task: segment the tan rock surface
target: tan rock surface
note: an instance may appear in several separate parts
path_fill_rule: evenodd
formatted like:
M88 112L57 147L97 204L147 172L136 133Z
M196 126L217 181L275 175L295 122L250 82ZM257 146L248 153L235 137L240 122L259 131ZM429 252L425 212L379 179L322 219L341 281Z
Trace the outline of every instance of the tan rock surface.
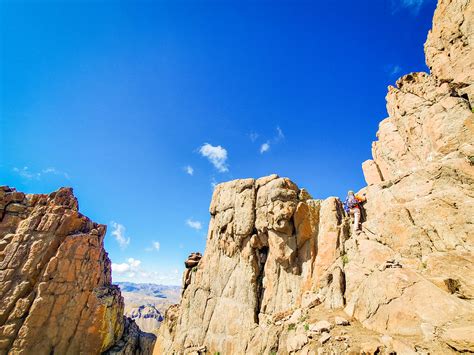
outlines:
M159 335L155 353L177 352L204 345L208 351L218 351L228 353L241 353L275 348L279 332L266 326L276 314L296 308L301 304L303 292L312 289L313 279L325 285L327 294L335 293L327 276L335 271L329 267L341 256L336 244L341 245L344 239L344 221L341 203L334 198L323 201L308 199L308 194L299 194L299 188L288 179L271 176L266 178L238 180L218 185L214 193L210 208L211 219L206 250L192 279L183 294L182 302L173 317L175 324L165 323ZM297 337L289 347L299 346L302 337ZM327 217L322 224L320 214ZM174 332L165 329L171 326ZM342 292L338 290L342 301Z
M133 322L126 321L123 316L123 301L118 287L111 284L110 261L103 247L105 226L97 224L79 213L77 200L72 193L72 189L63 188L48 195L27 195L5 186L0 189L0 353L25 354L68 354L77 353L98 354L106 351L121 341L130 351L123 350L122 354L140 350L138 343L149 348L153 346L153 338L131 339L127 325L134 326ZM134 336L142 336L137 329ZM127 334L128 339L121 338Z
M382 121L372 148L373 159L365 162L363 168L368 186L361 191L367 198L362 234L350 236L350 220L345 214L338 199L314 200L288 179L276 176L232 181L216 186L211 204L211 218L206 249L195 276L184 293L181 304L173 309L171 316L160 330L155 353L184 353L203 346L209 352L232 353L339 353L348 351L374 353L401 352L449 353L457 351L473 351L472 330L474 322L473 285L474 275L474 116L472 112L474 79L472 43L474 23L473 2L469 0L440 0L425 48L431 74L411 73L398 80L396 87L390 87L386 98L389 117ZM344 315L352 317L348 326L331 328L324 342L310 336L310 324Z
M474 81L474 64L473 60L474 54L474 28L472 22L474 15L474 2L467 0L458 1L446 0L439 1L439 3L434 16L432 29L428 35L428 39L425 44L426 61L433 75L444 81L453 81L459 83L465 83L471 85Z

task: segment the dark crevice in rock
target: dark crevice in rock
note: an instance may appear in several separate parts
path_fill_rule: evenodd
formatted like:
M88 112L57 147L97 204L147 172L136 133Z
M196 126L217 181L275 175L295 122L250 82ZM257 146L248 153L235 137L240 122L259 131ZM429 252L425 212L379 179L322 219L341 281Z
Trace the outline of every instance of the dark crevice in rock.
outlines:
M258 264L258 272L256 280L256 303L254 319L255 317L255 323L259 324L259 315L262 302L264 293L263 281L265 274L265 264L267 260L269 249L267 246L263 246L263 247L257 250L256 251L257 260Z
M458 293L461 286L460 282L458 280L450 278L446 279L445 278L444 282L450 293L453 294Z

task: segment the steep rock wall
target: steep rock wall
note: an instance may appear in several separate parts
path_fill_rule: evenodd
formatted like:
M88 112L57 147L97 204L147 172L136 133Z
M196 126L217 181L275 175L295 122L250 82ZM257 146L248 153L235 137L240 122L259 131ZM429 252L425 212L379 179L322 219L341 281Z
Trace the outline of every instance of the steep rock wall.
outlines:
M473 50L474 2L467 0L440 0L425 47L426 59L432 74L412 73L399 79L396 87L390 87L386 98L389 117L382 121L372 148L373 158L362 165L368 186L359 192L367 197L362 233L350 236L349 221L337 199L315 200L289 180L272 176L259 179L237 180L219 185L214 192L210 210L211 219L206 250L183 295L181 305L171 308L160 331L155 349L155 354L219 352L223 354L275 352L282 353L340 352L339 340L315 339L317 324L302 327L301 320L326 314L320 308L343 310L349 316L359 342L346 342L345 352L352 348L371 353L396 351L400 353L474 351L474 148L473 81L474 55ZM365 347L363 339L377 339L374 347Z
M211 216L206 251L184 292L179 310L173 309L173 315L162 327L155 352L162 353L189 351L206 347L208 351L220 351L226 353L250 353L278 348L278 329L268 331L268 325L277 314L299 307L304 292L323 282L323 277L333 271L328 268L341 256L337 245L341 245L348 234L340 203L334 197L324 201L311 199L288 179L273 175L265 178L237 180L218 185L215 189L210 209ZM336 288L331 292L338 293L342 307L342 291Z
M63 188L48 195L25 194L3 185L0 189L0 354L79 354L97 354L104 352L121 343L118 353L150 353L155 339L135 329L133 338L129 328L136 326L123 318L123 301L118 287L111 284L110 261L103 247L103 240L106 230L105 226L97 224L79 213L77 201L71 189Z

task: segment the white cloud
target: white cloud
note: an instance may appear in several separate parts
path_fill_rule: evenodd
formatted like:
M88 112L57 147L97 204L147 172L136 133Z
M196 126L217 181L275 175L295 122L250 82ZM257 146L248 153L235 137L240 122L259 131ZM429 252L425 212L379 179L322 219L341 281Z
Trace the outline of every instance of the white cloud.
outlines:
M210 144L206 143L200 147L199 151L202 156L207 158L214 166L219 172L228 172L228 167L226 163L227 157L227 150L221 146L213 146Z
M275 142L277 142L285 138L284 134L282 130L279 126L276 127L277 135L275 139L274 138Z
M270 149L270 144L267 140L267 142L261 145L260 149L260 153L262 154L266 152Z
M112 271L117 274L123 274L128 273L129 276L133 277L134 273L140 270L139 268L141 264L141 261L133 258L128 258L127 262L118 264L114 263L112 263Z
M112 268L113 272L120 274L122 274L130 270L130 265L126 263L116 264L117 263L112 263Z
M258 139L259 135L259 134L255 132L251 132L249 135L250 140L253 142L254 142Z
M32 173L26 165L25 167L21 168L14 167L13 170L15 172L22 177L26 179L32 179L34 178L39 179L41 175L40 173Z
M140 283L151 283L167 285L181 285L181 278L182 272L174 266L171 266L167 269L161 270L156 266L149 266L148 268L144 268L140 260L132 258L128 258L124 263L112 263L113 281L124 281Z
M149 252L154 251L159 251L160 249L160 242L153 241L152 244L152 246L145 249L145 251Z
M141 261L133 258L130 258L127 260L132 270L137 270L141 263Z
M56 169L57 168L50 167L42 170L38 172L31 171L28 166L24 166L23 168L14 167L12 170L20 176L24 178L29 180L34 179L38 179L38 180L43 176L48 174L52 174L62 176L67 179L70 179L70 176L66 173Z
M280 126L276 126L275 129L276 132L272 139L267 141L260 145L260 149L259 150L260 154L262 154L269 151L272 145L275 145L279 143L283 140L284 140L285 136L282 129L281 130Z
M192 167L188 165L188 167L187 165L184 169L187 174L191 176L194 174L194 169Z
M401 9L405 9L410 10L413 14L417 15L425 2L430 1L428 0L391 0L392 11L392 15L393 14L401 10Z
M198 221L191 219L187 219L186 222L187 225L192 228L198 230L202 229L202 223L199 221Z
M402 69L399 65L391 65L393 66L389 66L388 70L390 75L392 76L396 75L400 73Z
M121 249L124 249L129 245L130 241L130 237L126 237L125 234L125 227L121 224L112 221L111 224L114 229L113 229L111 233L118 243Z
M70 179L70 177L67 173L60 171L53 167L48 168L44 169L42 171L43 174L51 174L64 176L66 179Z

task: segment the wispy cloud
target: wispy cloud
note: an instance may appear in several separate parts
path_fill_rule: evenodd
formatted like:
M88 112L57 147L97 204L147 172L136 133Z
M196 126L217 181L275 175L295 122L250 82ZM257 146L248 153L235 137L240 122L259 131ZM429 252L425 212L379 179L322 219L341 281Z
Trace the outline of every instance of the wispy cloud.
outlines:
M212 177L211 180L211 188L213 191L218 184L217 179L216 181L215 177Z
M416 16L419 12L424 3L425 3L431 0L391 0L391 4L392 14L394 14L404 9L408 10L414 14Z
M260 147L260 153L262 154L268 151L269 151L270 147L270 144L268 140L267 142L263 143Z
M14 167L13 170L16 173L20 176L26 179L39 179L41 175L42 174L38 173L31 172L27 166L21 168Z
M113 229L111 233L119 245L121 249L125 249L130 243L130 237L126 237L125 232L125 228L123 225L113 221L111 223Z
M146 248L145 247L145 251L149 252L156 251L158 252L159 251L161 246L160 243L161 242L153 241L151 246Z
M199 221L191 219L187 219L186 222L187 225L192 228L198 230L202 229L202 223Z
M206 143L200 147L199 151L202 156L207 158L219 172L228 172L228 167L226 163L227 159L227 150L220 145L214 146L208 143Z
M398 65L393 65L389 67L389 73L391 76L398 75L402 70L402 68Z
M249 135L250 140L253 142L254 142L258 139L259 135L259 134L255 132L251 132Z
M70 177L66 172L60 171L53 167L51 167L42 170L42 174L51 174L64 176L66 179L70 179Z
M278 125L276 128L277 134L275 138L275 141L279 141L285 138L285 136L282 130Z
M282 129L281 130L280 126L276 126L275 131L275 132L272 139L268 140L260 145L259 151L261 155L262 154L267 152L270 150L271 146L280 143L283 139L284 141L285 136Z
M187 165L189 166L184 167L184 170L188 175L193 176L194 172L194 170L191 166Z
M21 167L23 168L14 167L12 170L16 173L23 178L30 180L33 179L40 179L44 176L50 174L61 176L69 180L70 176L65 172L59 170L53 167L49 167L41 170L39 171L31 171L28 166Z

